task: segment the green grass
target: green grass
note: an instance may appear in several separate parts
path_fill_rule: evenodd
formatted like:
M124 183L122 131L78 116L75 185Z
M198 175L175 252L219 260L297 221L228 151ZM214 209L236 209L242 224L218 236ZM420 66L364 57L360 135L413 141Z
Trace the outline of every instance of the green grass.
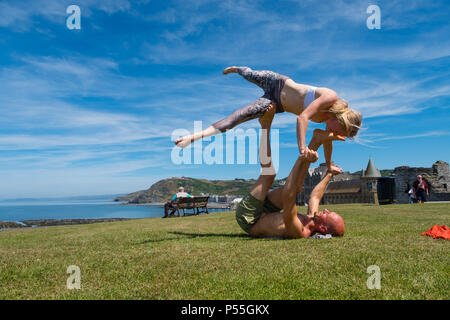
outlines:
M0 233L0 299L449 299L449 242L419 235L435 224L449 224L450 204L398 205L375 206L358 204L327 206L342 214L346 222L347 232L344 237L326 240L308 239L288 240L266 239L253 239L245 235L235 222L234 213L214 213L207 215L168 219L145 219L120 222L4 231ZM71 265L80 266L82 291L66 289L67 269ZM369 276L366 271L371 264L381 268L381 290L369 290L365 284Z

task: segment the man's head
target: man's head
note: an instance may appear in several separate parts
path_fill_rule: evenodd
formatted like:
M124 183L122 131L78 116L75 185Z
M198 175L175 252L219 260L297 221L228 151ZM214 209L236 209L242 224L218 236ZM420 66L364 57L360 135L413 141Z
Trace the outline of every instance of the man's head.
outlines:
M184 192L184 187L180 186L178 189L179 192Z
M325 209L314 216L315 230L323 234L330 234L334 236L343 236L345 232L345 225L343 220L341 216L335 212L331 212Z

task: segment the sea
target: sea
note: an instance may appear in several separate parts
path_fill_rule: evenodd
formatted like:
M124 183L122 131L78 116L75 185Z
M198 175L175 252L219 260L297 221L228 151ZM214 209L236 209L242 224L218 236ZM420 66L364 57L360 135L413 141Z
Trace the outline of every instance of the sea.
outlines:
M120 202L114 202L115 195L93 197L89 196L85 197L48 199L18 199L0 200L0 221L11 222L17 222L25 220L64 219L90 219L113 218L145 218L160 217L164 216L164 208L160 205L124 205ZM209 212L223 211L226 209L209 209Z

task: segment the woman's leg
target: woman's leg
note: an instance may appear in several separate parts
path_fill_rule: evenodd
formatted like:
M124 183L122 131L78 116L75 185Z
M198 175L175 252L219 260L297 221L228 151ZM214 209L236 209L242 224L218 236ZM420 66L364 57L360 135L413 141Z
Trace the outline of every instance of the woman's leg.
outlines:
M179 138L175 140L175 144L180 148L184 148L190 145L191 143L204 137L212 136L221 133L221 132L212 126L211 126L206 129L200 132L196 132L196 133Z
M274 83L283 76L277 73L271 71L263 70L259 71L257 70L253 70L248 67L234 67L236 66L227 68L223 72L223 74L234 73L238 73L248 81L253 83L263 89L265 93L271 92L273 88Z
M264 97L257 100L251 104L238 110L237 110L227 117L217 122L201 132L196 133L180 138L175 141L176 145L182 148L201 138L211 136L230 129L243 122L254 119L263 115L271 103L277 104L270 99L272 97L268 93L272 91L274 83L283 76L271 71L257 71L247 67L237 67L233 66L223 70L223 74L238 73L247 80L257 85L263 89L265 93Z
M233 128L239 124L262 116L272 103L272 101L266 98L262 97L250 104L242 108L235 111L227 117L219 121L212 125L215 129L221 132L225 132L225 131Z
M266 98L262 97L250 104L242 108L235 111L231 114L225 118L215 123L206 129L200 132L195 133L178 139L175 142L176 145L183 148L195 141L202 138L214 135L225 132L225 131L233 128L239 124L262 116L272 103L272 101Z

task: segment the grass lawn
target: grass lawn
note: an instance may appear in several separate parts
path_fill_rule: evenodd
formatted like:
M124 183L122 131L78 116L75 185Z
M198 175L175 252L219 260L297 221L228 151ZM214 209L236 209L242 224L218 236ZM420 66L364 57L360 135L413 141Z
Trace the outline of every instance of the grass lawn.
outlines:
M326 206L342 214L348 231L343 238L286 240L270 239L252 239L241 230L235 221L234 212L167 219L152 218L109 223L0 231L0 299L449 299L450 242L420 235L433 225L450 225L450 204L439 204L374 206L359 204ZM67 267L75 264L81 268L81 290L66 289ZM369 290L365 284L368 278L367 267L377 264L381 271L381 290Z

